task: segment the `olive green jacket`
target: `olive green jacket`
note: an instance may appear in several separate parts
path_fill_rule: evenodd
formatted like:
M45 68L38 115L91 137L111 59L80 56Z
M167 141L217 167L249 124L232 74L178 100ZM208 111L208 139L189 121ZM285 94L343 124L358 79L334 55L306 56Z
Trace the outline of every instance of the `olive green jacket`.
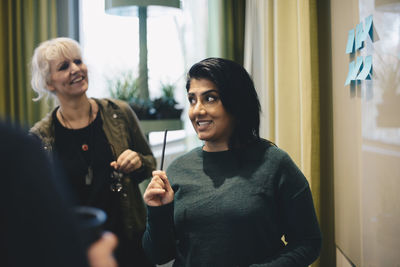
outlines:
M124 225L124 231L129 239L133 233L142 233L145 227L146 211L141 193L138 184L145 179L150 178L152 172L156 166L156 161L148 144L147 141L140 128L138 119L133 111L127 103L119 100L103 99L94 99L98 105L100 114L103 121L103 129L109 142L114 147L117 158L126 148L138 152L142 160L143 166L138 170L126 175L122 178L123 188L120 195L120 202ZM49 152L53 151L55 140L55 128L51 114L57 110L55 109L32 127L30 132L40 138L43 144L44 149Z

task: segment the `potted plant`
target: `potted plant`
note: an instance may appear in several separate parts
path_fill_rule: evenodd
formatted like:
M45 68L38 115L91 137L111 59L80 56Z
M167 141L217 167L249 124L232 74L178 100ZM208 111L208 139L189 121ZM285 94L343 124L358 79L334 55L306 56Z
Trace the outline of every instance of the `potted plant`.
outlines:
M157 119L180 119L183 109L178 107L178 103L176 102L174 98L174 94L175 86L172 84L165 83L161 83L162 96L153 100L153 106L155 110Z
M180 118L182 113L183 109L178 107L178 103L175 101L174 96L175 85L167 83L161 83L162 96L151 101L150 107L148 112L149 114L148 119L141 119L141 125L144 132L148 133L152 131L162 131L166 129L171 130L178 130L183 128L182 122ZM130 103L132 107L135 111L139 108L137 107L135 101Z
M132 72L122 72L119 77L115 78L109 78L107 81L110 95L112 98L122 100L128 102L137 97L139 89L138 85L138 81L135 77Z
M156 98L152 100L148 99L139 98L139 89L138 78L135 77L132 72L126 72L121 74L121 76L116 79L108 80L109 90L111 97L128 102L131 107L135 112L139 119L143 130L146 134L153 131L174 130L182 129L182 122L180 118L182 113L183 109L179 107L174 97L175 85L171 83L161 83L161 87L162 93L161 97Z

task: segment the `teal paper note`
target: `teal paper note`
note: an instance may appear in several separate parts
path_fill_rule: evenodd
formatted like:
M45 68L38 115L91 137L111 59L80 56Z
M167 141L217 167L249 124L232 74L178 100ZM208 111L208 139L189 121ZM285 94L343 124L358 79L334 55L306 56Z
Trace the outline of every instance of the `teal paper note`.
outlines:
M355 67L355 61L353 61L349 63L349 68L347 77L345 82L345 86L349 84L350 84L351 80L351 77L353 73L353 71Z
M357 80L369 80L371 79L372 69L372 55L370 55L365 58L364 66L362 70L357 77Z
M348 39L346 49L346 54L350 54L354 52L354 44L355 34L355 30L353 29L348 32Z
M365 19L365 27L364 32L363 41L365 41L367 36L369 35L371 40L373 40L373 16L371 15Z
M363 46L363 39L365 36L364 37L363 25L361 21L356 27L356 31L355 44L355 50L358 50L362 48Z
M354 67L353 72L351 76L351 80L356 80L360 70L362 69L363 65L363 58L364 57L360 56L358 57L357 58L355 68Z

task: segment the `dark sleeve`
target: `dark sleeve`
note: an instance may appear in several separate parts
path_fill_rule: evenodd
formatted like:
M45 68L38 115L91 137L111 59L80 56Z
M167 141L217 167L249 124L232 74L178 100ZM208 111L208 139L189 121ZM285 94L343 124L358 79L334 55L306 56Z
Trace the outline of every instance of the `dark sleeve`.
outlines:
M152 172L156 167L156 161L146 138L141 130L138 118L134 112L127 103L124 103L123 109L128 119L128 124L129 134L133 144L132 150L136 151L140 155L143 164L141 168L133 172L132 175L139 182L152 176Z
M153 207L147 206L147 216L146 229L143 236L142 243L145 252L148 258L155 264L162 264L166 263L175 258L175 242L173 216L173 209L174 201L166 205L158 207Z
M281 163L279 181L277 185L279 209L282 222L286 245L278 255L269 259L265 264L255 265L250 265L254 267L258 266L279 267L296 267L307 266L314 262L318 257L321 249L322 240L321 233L315 211L312 197L308 182L304 176L292 160L286 154Z
M55 173L49 162L46 154L41 149L40 143L25 134L7 127L0 127L0 169L2 185L0 187L0 257L3 265L12 267L17 266L42 266L46 267L61 266L88 266L85 252L78 234L77 222L73 219L71 206L66 201L68 197L62 197L63 193L54 181L59 178Z

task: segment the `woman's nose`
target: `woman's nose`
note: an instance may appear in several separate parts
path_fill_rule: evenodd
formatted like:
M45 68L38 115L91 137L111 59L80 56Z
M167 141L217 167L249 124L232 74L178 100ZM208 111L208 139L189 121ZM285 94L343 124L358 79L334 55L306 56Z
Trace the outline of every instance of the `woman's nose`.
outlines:
M73 61L71 64L71 74L73 74L80 70L79 66L75 63Z
M194 107L194 113L199 114L205 114L206 111L204 106L201 101L198 101Z

